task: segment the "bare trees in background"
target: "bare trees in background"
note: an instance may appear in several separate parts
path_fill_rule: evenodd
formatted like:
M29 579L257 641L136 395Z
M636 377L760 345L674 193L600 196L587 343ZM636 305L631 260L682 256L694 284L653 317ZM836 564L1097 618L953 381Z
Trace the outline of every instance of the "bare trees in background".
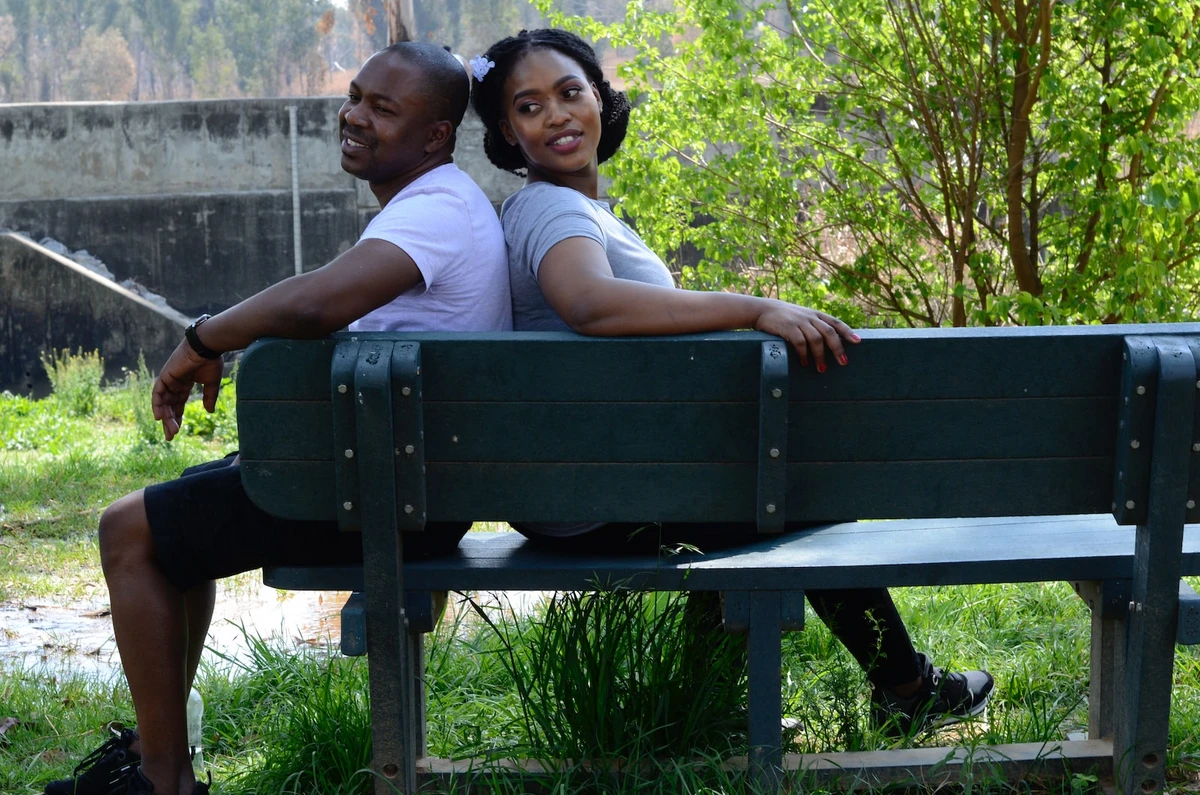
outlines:
M396 40L413 39L447 45L459 53L479 54L499 36L547 23L529 2L506 0L91 0L0 0L0 102L47 102L73 100L149 100L342 93L357 67L373 52ZM627 0L559 0L560 10L614 20L624 16Z
M349 5L335 5L329 0L0 0L0 102L87 100L152 100L244 96L266 96L341 93L348 78L342 76L385 43L386 31L377 24L380 0L350 0Z

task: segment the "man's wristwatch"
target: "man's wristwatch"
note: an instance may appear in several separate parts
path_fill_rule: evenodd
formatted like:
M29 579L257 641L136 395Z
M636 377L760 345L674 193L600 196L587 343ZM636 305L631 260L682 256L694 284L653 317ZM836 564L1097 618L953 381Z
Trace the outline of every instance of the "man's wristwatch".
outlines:
M205 359L216 359L221 357L222 353L209 348L201 341L196 331L197 327L210 319L211 315L206 313L200 316L185 328L184 335L189 345L196 354Z

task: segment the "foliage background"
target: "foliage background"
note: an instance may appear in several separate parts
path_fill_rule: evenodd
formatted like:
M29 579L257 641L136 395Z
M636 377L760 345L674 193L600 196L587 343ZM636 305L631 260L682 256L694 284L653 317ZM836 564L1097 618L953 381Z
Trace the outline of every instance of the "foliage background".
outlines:
M1045 0L680 0L670 12L657 12L634 0L625 19L610 24L556 14L554 22L619 48L629 59L618 69L636 104L629 139L609 168L619 205L655 250L671 252L684 285L710 289L739 289L825 307L857 324L918 326L1021 323L1174 321L1195 318L1200 292L1200 163L1199 0L1078 0L1068 3Z

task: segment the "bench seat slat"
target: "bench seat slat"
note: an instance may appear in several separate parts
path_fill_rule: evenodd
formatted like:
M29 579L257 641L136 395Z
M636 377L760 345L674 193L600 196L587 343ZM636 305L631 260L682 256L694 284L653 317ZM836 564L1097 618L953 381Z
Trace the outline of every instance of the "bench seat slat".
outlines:
M428 462L755 462L758 413L757 403L592 403L424 402L425 452ZM790 461L871 461L1057 457L1074 455L1113 456L1117 429L1117 398L908 401L840 401L792 402L789 411L787 456ZM270 447L276 460L331 460L334 451L329 420L331 409L329 402L241 400L243 455Z
M1116 526L1110 515L1035 518L1007 517L995 519L905 520L822 526L725 550L664 558L642 555L575 556L544 551L515 533L469 533L454 556L405 565L406 587L412 590L565 590L594 588L597 583L660 590L766 590L1112 579L1129 579L1133 573L1134 528ZM361 567L271 568L263 578L271 586L295 589L357 590L361 584ZM1183 575L1200 575L1200 525L1189 525L1184 536Z
M519 464L515 463L429 463L427 475L428 521L532 521L555 522L592 521L755 521L755 464ZM789 464L786 518L791 521L980 515L1094 513L1110 509L1112 458L1074 458L1021 460ZM265 461L243 460L243 479L251 499L268 512L285 518L330 520L336 517L332 462Z

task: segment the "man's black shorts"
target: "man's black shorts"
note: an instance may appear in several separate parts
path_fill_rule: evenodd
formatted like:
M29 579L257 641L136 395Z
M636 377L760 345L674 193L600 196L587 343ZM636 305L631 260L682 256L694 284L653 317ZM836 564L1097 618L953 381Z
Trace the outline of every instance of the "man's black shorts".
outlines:
M335 522L307 522L278 519L262 511L249 500L242 486L239 468L232 454L224 459L187 468L177 480L146 487L144 500L155 547L156 558L166 577L183 592L198 584L266 566L309 565L332 565L362 562L361 534L340 532ZM470 523L430 523L422 533L407 534L404 539L405 559L427 558L452 552L470 527Z

